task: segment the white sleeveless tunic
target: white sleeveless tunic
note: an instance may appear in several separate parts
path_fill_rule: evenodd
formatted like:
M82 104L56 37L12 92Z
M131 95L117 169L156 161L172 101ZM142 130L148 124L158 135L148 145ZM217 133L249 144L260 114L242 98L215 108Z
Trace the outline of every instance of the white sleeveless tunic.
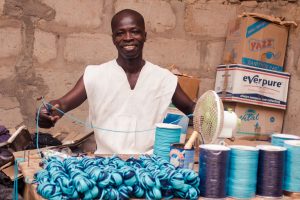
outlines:
M97 149L95 153L100 154L111 154L115 153L122 154L131 154L148 153L153 150L155 131L155 123L162 122L177 85L177 77L167 70L151 63L146 61L146 62L139 75L135 88L131 90L127 77L123 69L117 63L115 59L106 63L99 65L87 65L83 78L89 106L89 118L94 130Z

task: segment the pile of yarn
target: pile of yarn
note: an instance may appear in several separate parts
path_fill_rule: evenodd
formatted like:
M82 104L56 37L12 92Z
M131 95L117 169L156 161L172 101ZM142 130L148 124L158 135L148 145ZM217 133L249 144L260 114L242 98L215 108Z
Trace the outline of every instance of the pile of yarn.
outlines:
M116 199L142 198L151 199L169 199L177 197L187 199L197 199L200 193L199 188L200 181L198 176L194 171L187 169L177 169L172 165L160 157L156 156L143 155L136 159L132 157L125 161L116 156L109 157L105 158L101 157L97 158L83 157L71 157L63 160L56 157L52 157L45 161L44 169L35 174L35 178L38 184L37 191L41 196L47 199L107 199L111 200Z

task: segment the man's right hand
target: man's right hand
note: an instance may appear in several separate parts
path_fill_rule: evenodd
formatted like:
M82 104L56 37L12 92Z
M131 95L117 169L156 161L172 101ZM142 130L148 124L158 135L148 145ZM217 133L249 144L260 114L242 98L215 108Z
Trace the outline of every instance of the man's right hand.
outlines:
M41 107L39 115L39 118L37 118L38 116L38 109L36 112L36 122L38 119L38 124L40 128L49 128L54 127L55 123L62 117L62 114L59 113L56 109L56 108L61 109L60 107L61 107L59 103L56 101L50 101L49 104L53 105L50 109L50 105L47 109L45 106Z
M74 87L66 94L62 97L56 100L53 100L48 103L54 107L47 109L45 106L41 108L39 115L39 118L37 119L37 112L36 115L36 119L38 122L39 127L44 128L49 128L53 127L58 120L64 115L55 108L57 108L61 110L65 113L76 108L82 104L87 98L87 97L83 80L83 76L81 76ZM40 100L41 98L37 99Z

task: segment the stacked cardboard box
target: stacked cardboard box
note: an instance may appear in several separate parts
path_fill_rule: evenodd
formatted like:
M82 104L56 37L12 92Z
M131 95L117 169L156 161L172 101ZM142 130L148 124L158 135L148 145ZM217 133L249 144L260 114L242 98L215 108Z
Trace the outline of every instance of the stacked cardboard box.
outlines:
M284 111L287 105L287 97L290 74L283 72L284 59L285 55L288 35L288 26L277 18L270 16L252 13L245 13L234 21L229 24L223 61L224 65L220 65L217 70L215 89L223 101L225 109L233 109L241 120L241 124L235 136L238 138L260 137L267 138L272 132L281 132L283 123Z

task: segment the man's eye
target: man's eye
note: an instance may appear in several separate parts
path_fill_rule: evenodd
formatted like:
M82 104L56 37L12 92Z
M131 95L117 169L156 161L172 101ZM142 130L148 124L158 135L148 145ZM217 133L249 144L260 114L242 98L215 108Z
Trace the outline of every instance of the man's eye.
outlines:
M134 31L130 31L134 34L139 34L141 32L137 30L132 30Z
M115 36L116 34L116 36L120 36L124 34L124 32L116 32Z

